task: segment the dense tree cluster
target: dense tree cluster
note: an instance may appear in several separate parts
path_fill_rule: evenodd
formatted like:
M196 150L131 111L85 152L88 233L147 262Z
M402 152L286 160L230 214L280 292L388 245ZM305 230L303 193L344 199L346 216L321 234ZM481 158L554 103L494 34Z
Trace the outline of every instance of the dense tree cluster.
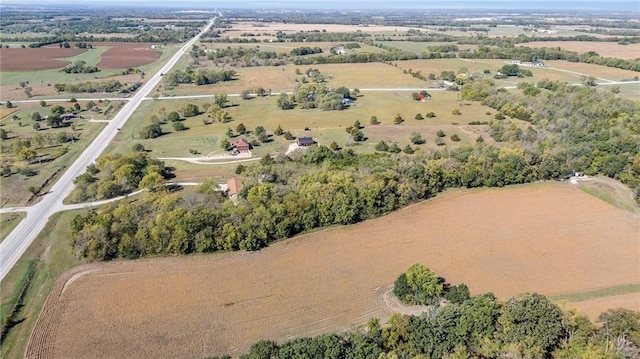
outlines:
M186 83L200 85L214 84L219 82L235 80L236 71L230 69L218 71L201 69L197 71L189 67L187 70L176 70L164 76L164 79L169 86L175 86Z
M163 162L149 158L145 152L135 152L126 156L109 154L99 157L95 164L89 166L86 172L74 180L76 187L70 197L72 202L84 202L92 200L112 198L129 193L138 188L144 188L155 190L164 185L165 180L170 177L170 170L165 167Z
M306 47L301 47L292 49L290 53L294 56L302 56L312 54L318 54L323 52L321 48L317 47L313 47L304 46Z
M462 86L461 97L471 100L481 100L485 104L499 111L500 116L507 116L530 122L532 125L524 131L520 127L497 120L492 121L491 126L492 137L499 142L521 142L524 148L531 151L540 163L539 172L543 172L544 176L555 177L574 171L583 172L590 175L601 174L617 179L634 189L637 201L640 202L640 115L640 104L617 96L609 92L581 86L570 86L565 83L544 80L539 82L534 89L543 89L537 96L528 95L533 85L521 86L522 92L514 92L498 91L489 79Z
M458 53L458 57L465 58L494 59L508 59L512 60L516 59L529 62L539 60L564 60L572 62L580 62L589 63L628 70L640 72L640 60L626 60L614 58L605 58L594 52L593 51L581 54L571 51L567 51L556 48L533 48L520 46L518 47L507 47L479 46L477 50L463 50Z
M92 73L97 72L100 70L95 66L91 66L87 65L85 61L79 60L71 64L67 65L63 68L60 70L66 73L71 73L75 74L80 73Z
M593 323L586 317L570 310L564 312L545 297L536 293L523 295L501 302L490 292L472 297L460 303L437 307L418 316L395 314L382 326L378 319L370 319L365 331L350 330L342 334L325 334L312 338L302 337L288 340L281 344L273 341L262 340L252 345L248 353L241 355L240 359L305 358L365 358L380 359L403 358L553 358L557 359L590 358L612 359L638 357L638 343L633 340L640 332L640 313L623 309L614 309L602 314L599 319L602 324L601 329L596 329ZM608 328L618 328L614 332ZM225 356L216 358L231 358Z
M414 264L404 273L399 276L395 282L393 292L400 301L406 304L415 305L432 305L438 303L445 289L442 281L426 266L419 264Z
M90 81L77 83L56 83L54 86L55 90L59 92L82 93L87 93L104 92L108 93L117 92L121 91L125 86L117 80L110 80L108 81L94 82Z

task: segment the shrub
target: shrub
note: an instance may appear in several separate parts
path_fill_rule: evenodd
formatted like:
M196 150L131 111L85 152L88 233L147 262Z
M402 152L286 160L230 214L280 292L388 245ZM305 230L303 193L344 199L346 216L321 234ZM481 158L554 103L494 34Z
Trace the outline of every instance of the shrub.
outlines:
M456 134L455 134L450 137L452 141L457 142L461 141L460 140L459 136Z
M395 282L393 292L402 303L413 305L429 305L437 303L444 289L443 285L436 275L426 266L419 264L414 264L404 273L399 276Z
M452 112L453 115L461 115L461 111L460 110L456 108L457 109L453 109Z
M445 137L446 135L442 130L438 130L437 132L437 136L440 137Z
M384 141L379 141L375 146L375 150L385 152L389 150L389 148L388 144Z
M435 113L433 112L429 112L425 114L426 118L432 118L436 117Z

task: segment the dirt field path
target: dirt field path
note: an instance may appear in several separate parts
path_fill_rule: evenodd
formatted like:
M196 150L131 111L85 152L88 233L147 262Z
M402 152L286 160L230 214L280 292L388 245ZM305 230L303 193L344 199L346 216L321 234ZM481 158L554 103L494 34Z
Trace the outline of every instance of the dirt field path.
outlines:
M145 358L166 357L199 358L207 355L238 354L246 351L250 344L260 339L284 340L288 338L341 331L364 324L372 316L384 320L395 310L406 310L389 301L388 292L395 278L411 264L423 263L452 283L465 282L473 293L491 291L501 298L533 291L551 295L640 282L640 224L636 216L606 203L565 182L527 185L498 189L463 190L451 192L380 218L355 225L320 231L280 242L258 252L240 252L95 264L84 267L80 271L97 270L70 280L78 270L67 274L60 280L49 299L34 331L27 353L47 358L126 357ZM620 304L640 311L640 292L579 303L588 315Z

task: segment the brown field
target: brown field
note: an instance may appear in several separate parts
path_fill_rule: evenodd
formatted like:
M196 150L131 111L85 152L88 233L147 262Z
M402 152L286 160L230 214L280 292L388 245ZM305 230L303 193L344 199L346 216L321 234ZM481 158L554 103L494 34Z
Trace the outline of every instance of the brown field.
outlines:
M542 41L538 42L532 42L521 44L524 46L535 48L547 47L552 48L559 47L563 50L574 51L580 53L585 53L589 51L594 51L604 57L608 57L624 59L633 59L640 58L640 44L621 45L615 42L592 42L570 41Z
M365 223L320 231L280 242L258 252L237 252L208 255L99 263L79 267L61 277L49 297L32 335L27 351L28 357L51 358L117 357L198 357L246 352L250 344L260 339L284 340L288 338L345 330L362 324L372 317L387 318L392 312L383 299L395 278L414 262L423 263L452 283L466 282L474 293L492 291L500 298L535 291L549 295L640 282L638 239L640 224L637 216L620 210L565 183L539 183L499 189L457 190ZM594 303L598 310L625 304L638 311L640 293L633 293L634 300L620 300L616 297L604 304Z
M360 31L368 33L393 32L405 32L413 27L391 26L380 26L376 25L366 26L352 25L330 24L306 24L284 23L267 23L245 22L232 23L232 28L226 30L223 36L234 37L238 37L243 33L253 33L257 35L265 33L269 33L275 37L275 33L279 31L286 33L293 33L303 31L320 31L325 30L330 33L337 32L353 32ZM424 32L429 30L422 29Z
M63 67L70 62L59 58L71 57L83 53L85 49L49 47L42 48L10 48L0 49L0 71L32 71L39 70L54 69Z
M97 65L99 68L110 69L124 69L142 66L149 64L157 60L160 56L162 52L158 50L153 50L150 48L150 44L142 43L114 42L107 45L111 47L101 55L101 59ZM93 46L104 46L104 43L94 43Z

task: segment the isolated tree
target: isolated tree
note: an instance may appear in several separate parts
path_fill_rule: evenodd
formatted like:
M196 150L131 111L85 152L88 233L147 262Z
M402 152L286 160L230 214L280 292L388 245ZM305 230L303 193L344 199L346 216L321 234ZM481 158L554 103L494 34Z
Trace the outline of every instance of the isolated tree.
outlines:
M426 118L432 118L436 117L435 113L433 112L429 112L425 114Z
M250 98L251 90L245 89L240 94L241 99L244 100L248 100Z
M336 151L340 149L339 145L334 141L330 143L329 148L333 150L334 151Z
M583 80L583 84L586 86L595 86L597 85L596 78L593 76L586 76Z
M461 141L460 140L459 136L456 134L455 134L450 137L452 141L457 142Z
M46 107L47 105L46 101L42 100L39 102L39 103L41 107Z
M421 134L417 132L413 132L411 135L411 142L416 145L420 145L425 143L426 141L422 138Z
M413 154L415 151L411 146L407 144L403 150L404 153L409 154Z
M414 264L396 280L394 287L394 293L402 301L409 304L432 304L436 302L443 292L443 286L435 274L426 266L419 264Z
M228 151L231 147L231 144L229 140L226 138L224 138L221 142L221 148L226 151L227 149Z
M144 152L145 150L144 146L142 144L138 143L137 143L132 146L132 150L135 152Z
M39 122L34 122L32 126L33 129L37 131L40 130L41 126Z
M180 115L175 111L173 111L168 114L167 119L172 122L180 121ZM152 121L155 122L157 121ZM157 119L157 116L156 117Z
M445 131L439 130L438 130L436 134L439 137L444 137L447 135L443 132Z
M214 102L221 108L227 107L226 106L227 98L227 94L221 93L215 96Z
M382 140L375 145L375 150L385 152L389 150L389 146L388 145L385 141Z
M370 123L373 125L379 124L378 118L376 116L372 116L370 120Z
M453 115L461 115L461 111L460 110L456 108L457 109L453 109L452 112Z
M13 108L13 104L9 101L6 101L5 106L7 108Z
M616 94L620 93L620 86L612 86L610 90L612 93Z
M8 131L3 128L0 128L0 140L6 140L8 137Z
M42 118L39 112L33 112L31 116L31 119L35 122L37 122L42 120Z
M201 112L200 111L197 105L191 103L181 107L179 110L183 117L192 117L197 115Z
M234 133L232 129L231 128L227 128L226 132L226 136L229 138L233 137L234 135Z
M81 110L81 108L80 104L76 103L73 106L73 110L76 111L76 112Z
M246 129L245 125L242 123L240 123L236 128L236 132L238 132L240 134L245 134L247 130Z
M284 132L279 124L278 126L274 132L275 135L277 136L281 136Z
M423 120L424 118L421 113L417 113L414 118L414 119L419 120Z
M179 122L174 122L173 121L172 126L175 131L183 131L187 129L187 127L183 124L185 123Z
M394 124L400 124L405 121L404 120L400 114L397 114L395 118L394 119Z

